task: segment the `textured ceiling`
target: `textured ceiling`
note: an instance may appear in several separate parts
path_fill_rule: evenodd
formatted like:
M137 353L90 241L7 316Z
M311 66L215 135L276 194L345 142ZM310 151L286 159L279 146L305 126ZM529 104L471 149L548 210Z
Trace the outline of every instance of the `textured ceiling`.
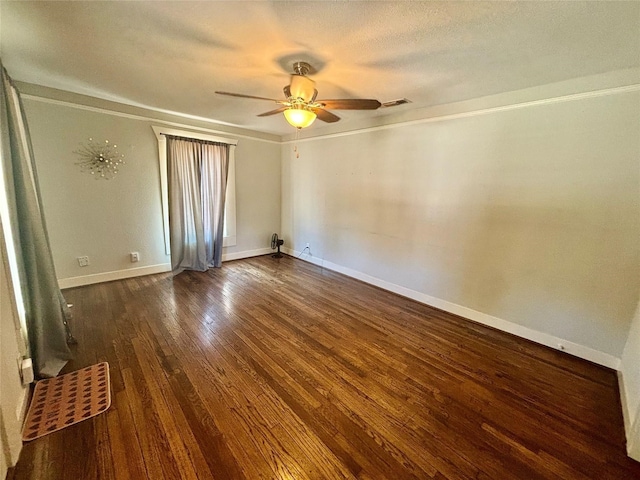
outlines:
M378 98L381 102L407 97L413 104L371 112L336 112L346 124L353 119L463 100L612 71L640 67L640 2L304 2L42 2L0 1L2 62L14 79L115 101L197 116L260 131L283 134L292 132L281 115L258 119L257 114L276 107L269 102L221 97L213 93L216 89L281 99L293 61L306 60L314 66L319 98Z

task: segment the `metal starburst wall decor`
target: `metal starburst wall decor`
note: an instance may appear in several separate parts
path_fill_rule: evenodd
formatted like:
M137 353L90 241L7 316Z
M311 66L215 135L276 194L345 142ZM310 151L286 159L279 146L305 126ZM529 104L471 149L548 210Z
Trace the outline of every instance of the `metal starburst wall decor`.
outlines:
M117 145L110 143L108 139L103 142L97 142L90 138L88 144L84 145L78 150L74 151L75 154L79 155L81 160L75 164L80 166L81 170L95 176L96 179L110 179L118 173L118 167L126 162L124 160L125 155L118 152Z

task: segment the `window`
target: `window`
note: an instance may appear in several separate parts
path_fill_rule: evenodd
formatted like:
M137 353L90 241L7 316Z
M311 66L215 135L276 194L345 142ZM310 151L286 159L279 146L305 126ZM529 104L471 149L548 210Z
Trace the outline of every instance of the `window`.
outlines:
M22 353L27 354L27 335L26 314L19 275L16 248L14 243L13 230L10 221L10 214L7 199L7 193L3 171L3 159L0 152L0 241L4 240L4 245L0 245L0 249L6 249L6 258L3 259L9 265L9 272L7 276L11 283L9 290L13 293L14 298L11 304L15 305L21 336L22 343L20 347Z
M153 126L153 130L158 140L159 154L159 166L161 187L163 223L164 229L165 251L168 256L171 252L170 247L169 224L168 195L167 173L166 134L171 135L230 144L229 164L226 195L225 198L225 213L223 247L236 245L236 210L235 187L235 147L237 144L237 140L219 137L213 135L185 130Z

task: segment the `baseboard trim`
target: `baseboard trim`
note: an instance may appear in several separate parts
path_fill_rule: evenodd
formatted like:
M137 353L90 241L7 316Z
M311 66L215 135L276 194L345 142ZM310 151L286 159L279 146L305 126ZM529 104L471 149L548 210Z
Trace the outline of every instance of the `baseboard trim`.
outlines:
M629 405L626 394L626 389L624 383L624 379L622 370L617 370L618 385L620 398L622 410L624 427L627 438L628 442L631 429L631 413L629 409Z
M16 417L20 426L20 433L22 432L28 409L31 398L30 387L26 385L23 389L16 408ZM21 438L17 438L15 443L16 443L15 449L11 449L13 454L11 459L12 467L16 465L20 456L23 445Z
M113 271L94 274L83 276L73 277L58 279L59 288L64 289L100 283L147 275L167 272L171 271L171 265L167 263L165 264L160 264L123 270Z
M59 288L64 289L130 278L160 273L171 272L171 267L170 263L142 267L94 274L83 276L73 277L58 279ZM222 262L269 254L273 251L269 248L258 249L236 252L222 255Z
M635 460L640 462L640 404L635 407L636 411L633 411L626 394L627 391L624 382L624 376L622 371L618 370L617 374L618 380L619 392L622 410L626 440L627 454Z
M274 252L269 248L260 248L262 249L257 249L245 251L231 253L222 255L222 260L223 262L258 256L264 255Z
M23 425L26 415L29 403L30 397L29 392L31 387L27 386L24 387L17 405L16 410L16 417L21 426Z
M283 252L300 259L359 280L430 306L440 309L476 322L558 350L556 345L561 344L565 347L564 352L575 356L612 369L619 370L620 359L609 354L539 331L450 302L413 290L325 260L284 247Z

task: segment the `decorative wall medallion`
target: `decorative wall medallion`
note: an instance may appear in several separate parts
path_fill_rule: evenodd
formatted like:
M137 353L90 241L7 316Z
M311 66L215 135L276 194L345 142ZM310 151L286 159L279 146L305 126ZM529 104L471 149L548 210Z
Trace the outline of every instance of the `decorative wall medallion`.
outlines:
M118 152L117 145L110 143L108 139L103 142L97 142L90 138L88 144L82 145L79 150L73 151L82 159L75 164L80 166L81 170L95 176L96 179L111 179L118 171L118 166L125 163L124 159L125 155Z

